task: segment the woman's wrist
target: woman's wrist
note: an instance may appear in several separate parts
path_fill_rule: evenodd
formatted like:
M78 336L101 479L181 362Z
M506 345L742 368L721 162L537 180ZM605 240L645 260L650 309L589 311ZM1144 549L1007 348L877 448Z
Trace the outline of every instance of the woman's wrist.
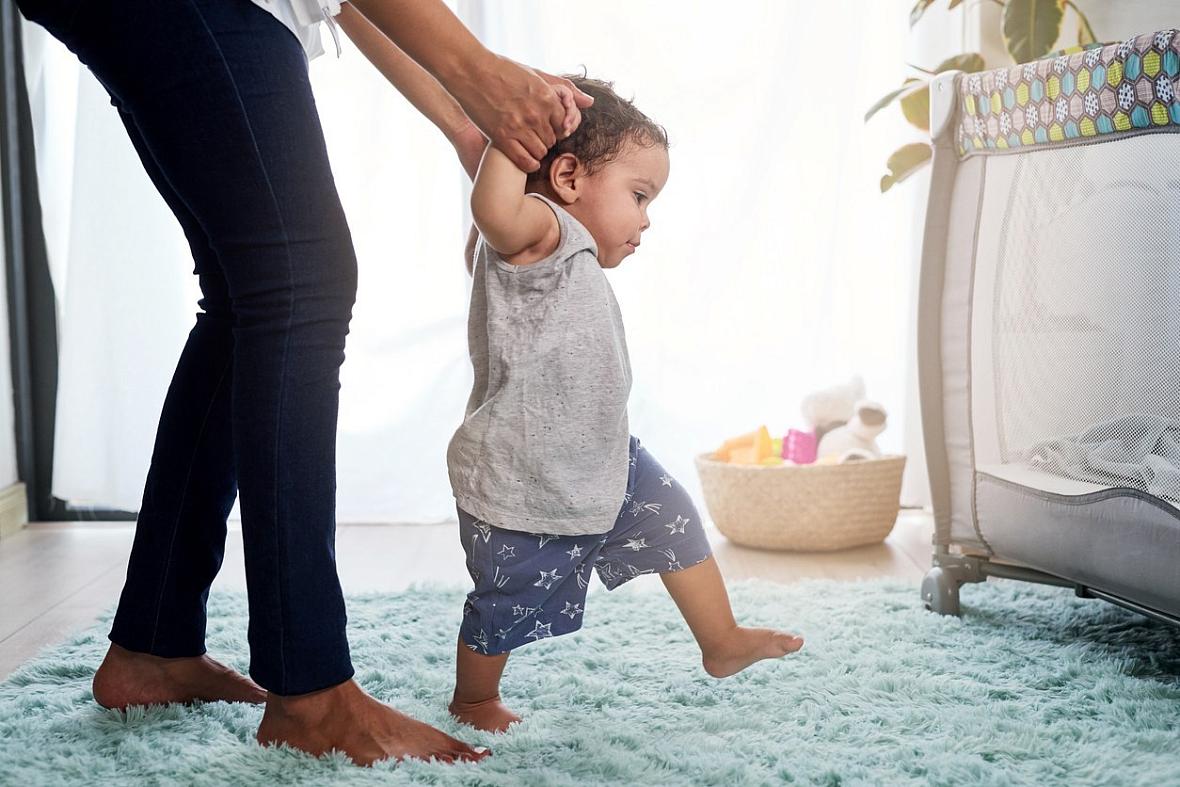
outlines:
M496 75L500 57L476 42L479 48L461 55L453 53L442 59L445 65L436 70L432 69L432 73L445 90L452 96L463 109L484 100L484 93L487 86L495 83L500 79Z
M457 155L464 170L473 181L488 142L487 137L468 119L464 118L464 123L450 131L444 132L455 150Z

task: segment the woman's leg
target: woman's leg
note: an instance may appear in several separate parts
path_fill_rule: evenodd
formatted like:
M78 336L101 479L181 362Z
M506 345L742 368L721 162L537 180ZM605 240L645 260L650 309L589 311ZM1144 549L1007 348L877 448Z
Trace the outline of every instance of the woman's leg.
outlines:
M127 14L96 17L92 34L111 41L88 63L141 136L141 147L204 234L225 286L219 297L230 314L212 322L230 326L230 355L223 355L225 334L201 346L199 381L183 380L179 396L187 406L164 413L145 497L145 509L113 635L120 646L165 655L190 655L200 644L199 618L187 613L163 629L160 622L203 605L202 587L219 561L220 537L200 534L210 530L208 507L223 505L235 477L241 498L250 616L251 676L279 695L302 694L336 685L351 677L343 601L334 560L335 437L340 367L356 285L356 260L329 166L302 51L291 33L253 4L219 0L126 1L114 4ZM207 386L226 386L213 409L200 406ZM203 442L217 443L218 450L201 453ZM79 14L108 5L86 3ZM205 508L187 516L186 504Z
M232 459L241 497L250 616L251 675L270 692L259 740L288 743L316 755L335 747L362 764L387 757L473 758L474 750L367 697L352 681L343 603L334 556L335 443L340 367L356 285L356 264L347 227L333 181L301 48L289 31L256 5L238 0L95 0L83 3L27 1L41 22L66 7L55 32L91 68L141 132L145 149L206 234L224 276L233 325L232 369L226 368ZM202 605L199 589L217 561L218 537L167 533L169 518L153 516L139 524L154 531L137 540L127 582L144 590L123 597L117 630L148 639L154 649L194 648L201 622L194 614L172 627L158 623L175 609L192 610ZM225 454L192 459L187 475L173 474L184 462L160 464L150 487L174 499L152 502L151 509L181 511L195 489L225 489ZM157 442L196 456L191 436L209 434L198 426L207 414L196 409L180 425L162 422ZM180 541L194 545L192 555L177 550ZM175 581L194 565L192 581ZM180 521L206 527L198 515Z
M233 321L227 284L207 235L158 167L133 119L123 110L119 113L146 172L183 228L190 245L202 293L198 313L166 394L141 505L126 583L111 638L126 649L167 657L196 656L205 653L206 598L223 559L227 520L238 490L233 456L231 394L233 382Z
M233 464L230 401L233 369L232 318L225 279L203 229L164 177L129 115L120 110L121 119L150 179L179 221L190 244L202 293L197 315L166 396L137 525L130 565L111 637L114 644L95 676L93 690L96 701L107 707L167 702L214 701L265 702L266 692L250 680L204 655L207 593L223 559L227 519L238 489Z

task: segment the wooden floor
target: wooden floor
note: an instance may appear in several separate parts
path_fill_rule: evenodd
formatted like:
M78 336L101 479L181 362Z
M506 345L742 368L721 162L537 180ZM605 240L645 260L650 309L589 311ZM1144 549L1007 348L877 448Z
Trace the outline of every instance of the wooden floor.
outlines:
M98 614L117 603L133 534L132 523L37 523L0 542L0 680L43 648L92 623ZM784 583L808 578L852 579L891 576L918 582L930 564L933 525L929 513L903 510L890 537L883 544L824 554L778 553L745 548L731 544L714 529L708 533L726 580L761 578ZM396 591L423 580L459 585L469 582L454 524L433 525L355 525L338 527L337 544L338 565L345 592ZM245 588L240 533L230 531L225 562L213 590Z

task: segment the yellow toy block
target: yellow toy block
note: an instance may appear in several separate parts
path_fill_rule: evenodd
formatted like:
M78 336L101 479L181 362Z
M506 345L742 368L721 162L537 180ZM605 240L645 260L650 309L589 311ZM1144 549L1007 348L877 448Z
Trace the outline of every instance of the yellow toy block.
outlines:
M729 451L729 462L737 464L758 464L759 461L757 457L753 446L734 448Z
M762 426L755 431L726 440L720 448L714 452L714 458L718 461L742 464L760 464L766 459L779 457L781 453L781 439L777 448L766 426Z
M755 462L760 462L764 459L773 456L772 439L766 426L761 426L755 433L753 445Z

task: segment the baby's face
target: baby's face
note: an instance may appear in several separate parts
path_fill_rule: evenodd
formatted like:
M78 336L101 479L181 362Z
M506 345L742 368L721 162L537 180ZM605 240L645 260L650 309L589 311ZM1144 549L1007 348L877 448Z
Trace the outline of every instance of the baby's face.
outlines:
M669 176L669 157L666 149L659 145L645 146L629 142L620 155L586 178L586 189L576 202L567 208L591 233L598 247L598 259L602 268L614 268L634 252L640 243L642 233L650 226L648 208L664 187Z

